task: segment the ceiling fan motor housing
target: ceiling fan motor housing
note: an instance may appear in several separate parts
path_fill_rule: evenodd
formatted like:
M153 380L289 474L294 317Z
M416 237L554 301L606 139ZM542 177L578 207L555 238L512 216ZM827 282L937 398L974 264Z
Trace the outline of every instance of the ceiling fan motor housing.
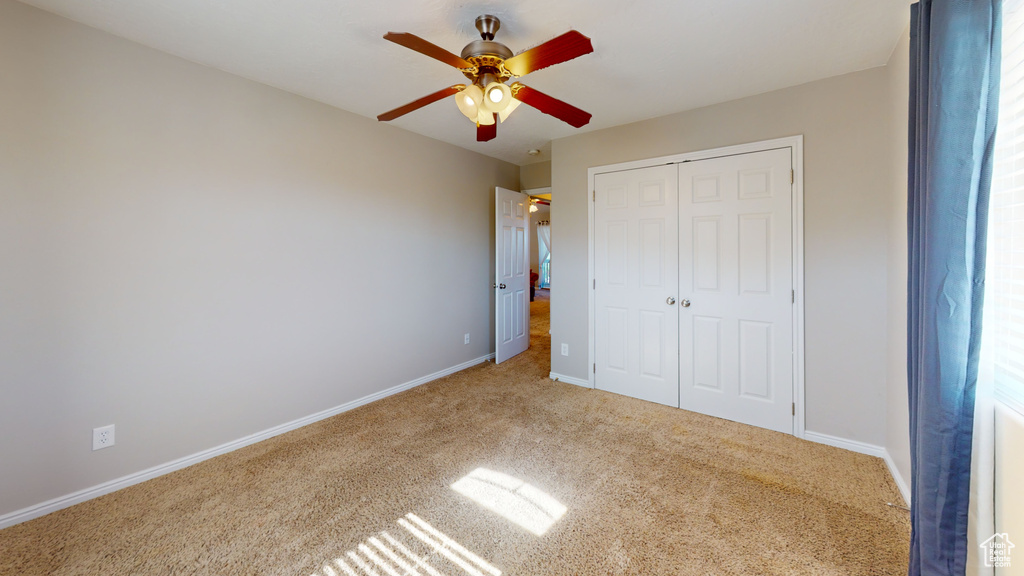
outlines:
M503 60L513 57L512 51L504 45L495 41L481 40L475 40L466 46L461 53L462 58L468 60L472 58L488 57L499 58Z
M501 77L510 77L503 73L501 65L503 61L513 56L513 52L506 46L498 42L493 41L494 36L500 27L500 21L497 17L490 15L481 15L476 20L476 26L481 35L481 40L476 40L468 44L461 52L461 57L475 65L478 69L476 74L466 72L465 75L479 85L484 86L493 81L501 81Z

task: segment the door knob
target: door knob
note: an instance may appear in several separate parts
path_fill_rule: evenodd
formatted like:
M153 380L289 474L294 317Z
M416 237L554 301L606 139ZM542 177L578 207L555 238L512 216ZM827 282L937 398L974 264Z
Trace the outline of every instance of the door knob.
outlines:
M666 303L669 305L674 305L676 301L674 297L669 297L666 299Z
M685 307L690 307L691 303L688 299L682 299L680 303L682 307L687 308Z
M506 285L503 283L502 283L498 285L495 285L495 288L506 289Z

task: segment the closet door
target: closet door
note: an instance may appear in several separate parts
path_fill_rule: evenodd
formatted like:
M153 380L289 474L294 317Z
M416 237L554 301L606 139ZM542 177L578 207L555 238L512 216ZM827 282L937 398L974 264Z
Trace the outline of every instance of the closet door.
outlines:
M791 148L764 151L679 164L680 346L680 408L793 434L792 217Z
M600 174L595 177L595 386L599 389L678 407L678 315L678 212L677 167L668 165L628 171Z

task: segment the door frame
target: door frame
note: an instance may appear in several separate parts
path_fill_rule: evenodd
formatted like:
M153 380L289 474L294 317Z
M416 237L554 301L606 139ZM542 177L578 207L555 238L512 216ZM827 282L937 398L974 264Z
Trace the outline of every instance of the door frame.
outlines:
M604 173L629 170L667 164L672 164L786 148L791 148L791 160L794 173L792 211L792 231L794 304L792 313L794 346L793 363L793 397L795 405L795 413L793 435L799 438L805 437L805 381L804 362L805 346L804 323L804 233L803 134L786 137L718 148L593 167L588 169L588 189L593 197L588 204L588 283L592 288L588 293L588 362L593 367L588 375L589 387L595 388L594 368L596 364L595 319L595 209L594 196L596 175Z

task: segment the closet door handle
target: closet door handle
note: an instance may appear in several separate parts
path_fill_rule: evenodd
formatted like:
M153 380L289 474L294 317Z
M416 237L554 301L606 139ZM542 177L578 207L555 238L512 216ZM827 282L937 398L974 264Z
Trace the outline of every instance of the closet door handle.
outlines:
M674 297L669 297L666 299L666 303L669 305L674 305L676 301Z
M691 303L688 299L685 299L681 300L680 305L685 308L686 308L690 307Z

